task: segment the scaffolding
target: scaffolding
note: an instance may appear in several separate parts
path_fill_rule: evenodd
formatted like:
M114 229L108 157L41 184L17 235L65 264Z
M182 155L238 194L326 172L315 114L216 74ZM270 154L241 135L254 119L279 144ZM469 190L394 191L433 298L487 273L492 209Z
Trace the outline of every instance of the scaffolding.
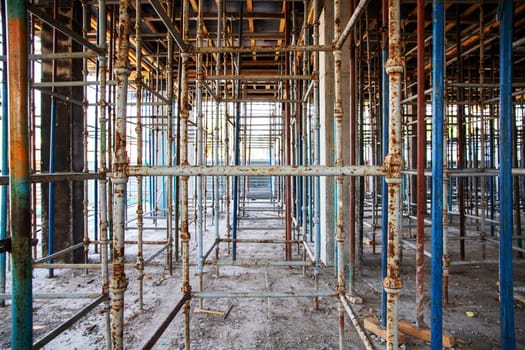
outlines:
M382 294L380 326L385 329L386 349L399 349L398 297L402 290L401 249L416 249L415 321L418 329L426 329L425 314L424 256L430 257L430 348L441 350L448 338L443 328L443 308L448 304L454 265L500 263L501 348L515 349L513 264L523 262L521 215L524 203L525 116L523 72L512 73L523 57L513 54L524 46L523 4L504 0L498 6L473 3L450 4L432 1L432 29L424 0L409 5L396 0L321 3L317 0L283 1L277 45L256 46L253 0L237 2L193 0L79 1L81 28L66 22L58 0L50 6L9 0L2 2L2 133L0 192L0 304L12 304L12 348L41 348L99 305L104 307L106 349L124 349L124 304L130 268L138 272L138 305L143 310L145 267L162 254L170 275L176 267L182 270L182 290L177 303L143 348L152 348L179 312L183 313L185 349L191 348L190 303L196 299L199 312L215 313L204 305L209 298L310 298L316 311L321 297L338 299L339 349L345 349L345 313L367 349L374 348L351 306L353 297L360 294L355 285L363 269L364 242L369 232L374 255L380 228ZM215 291L206 289L205 270L213 267L217 276L222 266L261 265L259 261L240 258L245 243L283 246L283 261L263 261L265 265L311 267L314 281L310 291ZM50 278L57 269L97 270L100 274L100 291L41 293L32 290L32 269L47 269ZM56 249L55 222L59 182L81 192L81 237L72 239L68 247ZM33 339L32 301L36 299L88 299L77 313L37 341ZM69 170L56 166L59 150L57 107L80 108L82 117L71 124L72 141ZM251 210L267 213L279 236L266 239L247 235L258 228L240 225ZM334 268L336 290L321 290L318 281L323 269ZM333 61L333 85L321 75L320 55ZM467 259L469 239L481 241L482 260ZM65 78L59 74L65 61L82 71ZM213 242L204 238L209 212L215 229ZM497 244L499 260L486 259L486 246ZM196 262L198 287L190 284L190 261ZM431 226L431 251L425 251L425 227ZM149 239L148 230L164 230L164 239ZM10 262L11 290L6 290L7 256ZM449 251L457 242L460 260L453 260ZM197 256L190 256L190 240L197 241ZM133 263L125 258L130 245L136 253ZM323 11L332 13L333 24L324 22ZM404 234L415 224L415 241ZM65 53L59 38L73 43ZM455 43L444 35L455 27ZM273 65L264 71L253 69L271 61ZM145 257L144 246L157 247ZM479 16L476 24L469 20L472 13ZM322 131L333 127L326 141ZM227 246L227 256L220 256L220 248ZM444 16L454 10L456 21ZM81 251L81 262L70 257ZM222 228L220 212L227 218ZM346 67L349 85L344 87ZM42 107L48 98L49 112Z

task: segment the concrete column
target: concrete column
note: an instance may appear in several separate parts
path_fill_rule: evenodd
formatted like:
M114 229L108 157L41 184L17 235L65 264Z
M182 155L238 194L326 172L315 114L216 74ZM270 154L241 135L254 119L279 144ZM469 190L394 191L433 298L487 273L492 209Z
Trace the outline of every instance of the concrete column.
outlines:
M321 165L334 165L335 161L334 132L334 60L332 52L321 52L319 64L320 94L321 154L320 161ZM334 177L321 177L321 208L320 212L321 234L321 260L326 264L333 264L334 260L335 210L334 204L335 194ZM349 46L348 40L342 49L342 84L343 106L343 136L344 144L349 145L349 65ZM333 24L334 20L333 2L329 2L323 6L320 16L320 45L332 44L334 36ZM348 209L345 205L344 221L345 233L345 260L347 263L348 247ZM349 189L350 179L346 177L343 184L344 191L343 196L344 203L349 203ZM343 26L351 16L348 6L342 6L341 15ZM343 150L343 157L345 165L349 165L349 147Z
M81 172L83 167L83 146L82 142L83 122L83 111L81 106L57 99L55 165L55 172ZM55 187L55 252L83 241L83 183L78 181L72 182L56 182ZM51 97L47 94L41 94L41 169L45 172L49 170L49 163L51 104ZM79 1L59 1L58 21L82 35L82 7ZM56 61L56 70L55 81L79 81L83 80L82 71L83 67L81 59L65 59ZM48 184L42 184L42 241L43 253L47 255L48 219L49 206L48 201L49 195ZM57 31L55 48L56 52L65 52L82 51L82 47L74 41ZM53 51L53 28L43 24L41 38L43 55ZM55 92L74 100L83 101L83 87L62 87L55 88ZM53 72L52 61L44 61L42 65L42 81L51 81ZM64 260L79 262L83 261L83 249L78 249L74 253L65 256ZM52 16L53 10L51 6L45 11Z

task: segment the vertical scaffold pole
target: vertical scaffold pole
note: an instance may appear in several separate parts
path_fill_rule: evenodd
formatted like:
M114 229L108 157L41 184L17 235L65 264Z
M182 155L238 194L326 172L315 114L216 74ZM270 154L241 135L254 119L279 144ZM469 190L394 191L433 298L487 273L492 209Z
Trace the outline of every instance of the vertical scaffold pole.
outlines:
M167 162L169 167L173 167L173 147L174 143L173 132L173 121L174 115L173 111L174 105L174 75L173 71L174 51L174 41L170 34L167 34L168 49L167 70L166 68L167 78L167 97L168 101L167 110L167 141L168 145L166 154ZM167 268L171 276L173 273L173 244L174 240L173 219L174 210L173 201L173 177L168 175L167 180L166 200L167 204L167 239L168 243L167 260ZM170 17L173 17L174 9L173 1L168 1L168 12Z
M113 274L110 287L112 306L112 341L114 350L123 349L124 305L124 294L128 283L125 271L125 222L127 177L126 170L128 159L126 148L126 131L128 78L130 73L128 64L130 21L128 9L131 0L120 0L119 9L119 29L117 60L115 68L115 73L117 80L117 96L115 138L115 156L113 161L114 169L113 183L114 187L114 226L113 249Z
M107 14L105 0L100 0L99 3L98 23L97 27L98 33L98 46L104 53L98 57L99 77L100 85L98 106L99 110L100 150L99 148L100 167L98 171L100 175L99 184L99 206L100 243L100 256L102 264L101 270L102 284L102 293L106 295L109 293L109 278L108 261L109 257L108 248L108 219L107 186L108 182L106 177L107 169L107 156L106 152L107 148L106 129L107 116L106 89L107 66L106 49L106 18ZM110 305L109 299L104 302L105 316L105 328L106 348L111 349Z
M388 0L388 25L389 57L385 65L389 78L389 111L390 115L389 142L389 152L385 159L385 165L388 169L386 180L388 187L388 241L387 274L383 281L383 285L387 295L387 320L386 324L387 338L387 349L398 349L398 317L397 313L399 292L403 286L400 277L400 244L399 240L400 228L400 197L402 157L401 152L401 125L402 121L401 110L401 81L404 69L401 54L400 29L400 0Z
M389 110L388 106L389 96L389 91L388 76L385 68L388 57L388 36L385 28L383 31L382 64L382 136L382 153L385 158L388 154L388 140L389 136L388 132L390 123L389 118ZM382 263L381 276L383 280L387 274L387 255L388 233L388 186L385 177L382 182L382 188L381 193L382 197L381 201L382 211L381 217L382 239ZM382 294L381 313L381 326L386 329L387 311L387 297L386 292L383 288ZM382 5L382 23L383 27L388 26L388 0L383 0Z
M337 244L337 292L342 299L346 294L345 286L344 261L344 242L345 238L343 212L344 212L343 199L343 177L339 175L336 179L337 207L337 211L336 224L337 228L335 237ZM342 92L342 50L339 48L334 51L335 75L335 96L334 115L336 130L336 138L335 142L336 150L336 166L344 166L343 155L343 134L342 129L343 115ZM339 0L334 0L334 41L337 41L341 35L341 4ZM339 329L339 350L344 349L344 306L339 298L338 307Z
M196 61L197 66L196 87L196 95L197 99L196 104L196 115L197 133L196 137L197 149L197 156L196 154L197 165L201 166L205 165L204 156L204 130L202 92L203 69L202 54L198 53ZM197 191L197 208L198 212L197 223L198 262L199 290L201 293L203 290L203 278L204 268L203 249L204 241L203 234L204 229L203 216L205 216L203 204L203 176L196 177ZM197 17L197 47L202 47L202 28L203 24L202 13L202 0L199 0L199 3ZM199 308L203 309L203 299L199 297Z
M432 189L432 239L431 278L431 349L436 350L442 350L442 314L443 292L443 170L444 109L444 62L445 58L444 43L445 16L443 0L433 0L432 73Z
M315 76L314 85L314 90L313 123L312 127L314 132L314 165L320 165L320 145L321 139L320 135L319 100L319 52L315 50L313 57L313 72ZM320 200L321 196L320 185L320 177L314 177L314 217L313 219L315 227L315 256L314 271L315 287L318 291L319 285L320 264L321 246L320 242L321 238L320 211ZM320 44L319 43L319 0L314 0L313 46ZM317 311L319 308L319 299L315 297L314 303L314 307Z
M499 267L500 287L501 349L511 350L515 349L515 330L513 304L512 240L513 231L512 184L512 137L513 109L512 98L512 64L513 10L513 0L504 0L500 2L499 15L501 21L500 30L500 142L499 146L500 158L500 240L499 249L500 263Z
M190 282L189 249L189 242L190 238L188 214L188 182L189 178L186 176L180 176L181 192L181 244L183 268L182 275L182 293L187 296L191 296L192 289ZM181 56L182 62L180 91L181 97L180 124L180 137L181 141L180 154L180 163L183 167L189 165L188 158L188 124L189 112L188 89L188 80L187 73L189 61L189 54L182 51ZM184 315L184 327L185 349L190 350L190 297L185 303L183 311ZM189 34L189 18L188 14L189 8L189 0L184 0L182 17L183 27L183 40L187 42Z
M235 240L237 239L238 222L239 190L239 177L234 175L233 182L233 199L232 222L232 239L234 240L232 244L232 260L236 261L237 253L237 244ZM236 106L235 115L234 148L234 165L236 166L240 165L240 121L241 103L237 101ZM243 2L239 3L240 7L239 34L239 47L242 47L243 18ZM236 98L240 99L241 87L241 82L239 79L236 83ZM241 58L239 53L237 57L237 75L241 75Z
M136 94L136 126L135 128L137 140L137 153L136 157L137 166L142 166L143 162L143 144L142 109L142 41L141 18L142 13L141 4L141 0L136 0L135 8L136 14L136 23L135 27L136 34L135 38L136 42L136 74L135 78ZM137 266L139 289L139 308L143 311L143 296L144 274L143 241L143 224L144 220L143 203L143 177L140 176L136 178L137 184L137 207L136 211L137 229ZM168 226L171 220L167 220ZM169 64L167 70L170 70Z
M349 46L350 50L349 55L350 84L349 89L349 124L350 122L349 149L350 165L357 165L356 160L357 156L356 151L358 133L356 120L357 114L356 88L357 88L358 79L356 75L356 53L354 39L354 35L350 33L349 40ZM349 247L350 251L349 256L349 289L351 294L354 289L354 280L356 261L356 206L356 199L357 195L356 190L356 178L351 176L350 181L349 206ZM349 7L352 11L354 7L353 1L349 0Z
M219 211L220 209L220 178L215 175L214 180L215 193L214 194L214 208L215 238L217 242L215 250L215 258L218 263L220 248L219 242L220 236L220 227L219 223L220 215ZM217 98L215 105L215 122L214 135L215 141L214 158L215 160L214 165L219 166L220 164L219 154L221 130L220 125L221 120L220 117L220 102ZM222 47L222 24L223 4L223 0L219 0L218 3L217 26L217 38L216 47ZM221 65L221 54L217 53L216 65L215 70L216 75L220 75ZM217 97L220 96L220 92L221 82L217 80L215 92ZM216 266L216 273L219 274L219 263ZM223 165L227 165L225 161Z
M7 51L9 127L9 140L10 144L9 157L10 216L12 245L12 311L11 344L13 349L32 349L32 284L31 229L29 166L29 133L28 92L27 85L28 81L27 22L27 1L6 0L7 24Z
M1 110L1 163L1 173L4 177L8 175L8 161L9 157L8 136L8 115L9 117L7 90L7 72L6 61L3 62L2 77ZM8 186L1 186L0 191L0 239L5 239L7 235L8 195L7 197ZM6 253L0 253L0 293L5 293L6 285ZM0 2L2 22L2 31L3 35L2 46L2 54L6 55L7 50L6 35L6 11L4 2ZM0 307L5 305L5 301L2 296L0 299Z
M424 31L425 11L425 4L424 0L418 0L417 5L417 124L417 222L416 251L416 319L417 327L421 328L425 327L424 316L424 224L426 208L425 174L424 173L425 168L426 140L426 132L425 109L426 105L425 94L425 70L424 66L425 60L424 54L425 48L425 35Z
M84 180L83 187L83 225L84 261L86 263L88 262L90 241L89 236L89 182ZM83 88L83 102L82 100L83 115L83 173L89 173L88 156L88 138L89 134L88 129L88 102L87 93L88 89L86 84ZM84 39L87 40L90 24L90 9L86 2L82 2L83 34ZM87 82L88 70L88 61L87 57L83 57L83 80ZM83 53L87 52L87 48L83 47ZM86 274L89 272L86 268Z

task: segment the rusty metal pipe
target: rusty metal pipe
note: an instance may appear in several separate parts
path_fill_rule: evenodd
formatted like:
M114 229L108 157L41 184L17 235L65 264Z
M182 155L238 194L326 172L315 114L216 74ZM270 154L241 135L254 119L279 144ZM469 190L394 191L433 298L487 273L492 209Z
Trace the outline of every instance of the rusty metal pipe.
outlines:
M388 132L390 123L389 118L389 110L388 106L389 96L389 91L388 76L385 68L388 57L388 36L385 29L383 32L382 45L382 82L381 92L382 116L382 154L385 158L388 154ZM387 274L388 223L388 185L385 178L382 182L381 197L381 228L382 232L381 261L381 275L384 280ZM383 288L381 303L381 317L380 322L382 327L386 329L387 311L387 297L386 292ZM386 28L388 21L388 0L382 0L382 26Z
M174 42L171 36L167 37L168 44L167 51L168 49L167 66L166 70L167 72L167 97L168 103L166 107L167 109L167 144L168 142L167 153L164 157L168 159L168 166L173 166L173 128L174 84L174 74L173 70L174 54ZM167 230L166 234L169 248L168 248L166 257L168 270L171 276L173 273L173 244L174 240L173 233L173 216L174 212L173 201L173 177L169 176L167 179L166 197L167 211ZM168 1L168 12L170 16L173 16L174 7L172 1Z
M220 163L219 151L221 131L220 126L220 103L218 99L221 92L221 82L217 80L216 85L215 93L217 97L215 105L216 110L215 113L215 120L214 139L215 143L214 156L214 165L218 166ZM220 211L220 178L215 175L214 180L215 193L214 194L214 212L215 234L216 243L215 252L215 260L219 261L220 246L217 240L220 238L220 228L219 224L220 216L219 209ZM222 47L222 26L223 0L218 0L217 27L217 40L216 47ZM221 55L217 54L215 71L218 76L220 74L221 64ZM219 267L217 264L216 271L217 277L219 274ZM205 261L206 257L203 258Z
M349 45L350 49L349 56L349 67L350 75L349 79L350 83L349 90L349 121L350 125L349 142L350 145L349 150L349 158L350 165L356 165L357 161L356 148L357 144L356 139L358 134L357 127L357 114L356 87L358 79L356 75L357 70L356 65L355 41L353 35L349 38ZM349 200L349 260L349 289L351 293L353 289L356 260L355 258L356 248L356 242L355 238L356 234L356 180L353 178L350 179ZM353 0L351 0L349 6L351 10L353 7Z
M127 167L126 171L128 176L218 176L319 176L385 176L388 169L383 166L366 165L358 166L351 166L337 165L333 167L320 165L308 166L204 166L190 166L186 164L179 167L153 166L146 166L142 167L132 166Z
M424 245L424 233L426 206L425 165L426 143L426 132L425 109L426 105L425 94L425 53L424 46L425 35L424 31L425 25L425 0L418 0L417 3L417 104L417 205L416 263L416 323L419 328L425 327L424 316L424 258L425 254Z
M158 340L185 304L191 299L191 295L184 294L182 298L168 315L165 319L160 325L151 337L142 348L143 350L148 349L152 349Z
M12 311L11 344L13 349L30 349L32 345L32 280L31 257L31 219L30 196L29 133L28 88L28 59L27 44L28 40L27 1L6 0L5 4L7 17L7 55L9 126L10 211L12 250Z
M292 115L290 103L285 103L284 108L284 163L287 167L292 165L292 150L291 121ZM292 182L290 176L286 176L284 179L285 211L285 239L288 241L292 239L292 217L293 213L292 202ZM289 5L287 2L284 9L285 17L285 46L290 45L290 12ZM288 100L292 98L292 87L290 86L291 82L286 79L283 84L284 88L283 99ZM285 75L290 75L290 56L286 53L284 56L284 71ZM292 260L292 249L290 243L285 243L285 260Z
M339 295L339 297L338 297L343 305L348 315L351 320L353 325L356 330L356 331L363 342L363 344L367 350L373 350L374 348L370 340L363 329L359 323L359 322L356 315L347 299L347 298L348 297Z
M136 75L135 79L136 91L136 125L135 129L137 141L137 155L136 162L137 166L143 165L143 148L142 111L142 35L141 25L135 25L136 56ZM137 206L136 210L137 222L137 263L139 290L139 308L143 311L143 296L144 274L143 241L143 203L143 177L138 175L137 180ZM141 0L136 0L135 6L136 18L136 23L140 23L142 14L141 4Z
M40 349L50 342L62 333L68 329L75 323L94 309L106 299L107 299L107 295L102 295L81 309L70 318L52 330L36 342L30 349Z
M370 0L361 0L358 4L353 10L351 18L350 18L340 36L334 39L335 44L334 45L335 50L340 50L344 44L345 41L348 37L357 21L365 9L369 1ZM351 9L354 6L350 6Z
M182 293L186 296L191 295L190 273L189 250L189 243L190 237L188 217L188 176L180 176L181 186L181 243L183 270L182 273ZM181 139L180 162L182 166L188 165L188 124L189 112L188 89L188 78L187 74L189 61L189 54L185 53L181 53L182 66L181 73L181 85L180 89L181 99L180 124ZM188 299L184 304L184 341L186 350L190 350L190 302ZM186 43L189 37L189 0L183 0L183 39Z
M343 194L343 177L339 175L336 179L337 207L336 226L337 227L335 237L337 244L337 291L339 295L338 305L339 345L340 350L344 349L344 308L341 299L345 295L346 291L344 269L344 242L345 238L343 212L344 211ZM333 51L334 56L335 70L334 74L335 84L335 92L334 96L335 102L334 106L335 132L336 138L335 142L336 152L336 166L344 166L343 153L343 138L342 121L343 117L342 92L342 50L337 48ZM341 35L341 5L339 0L334 0L334 41L340 40Z
M320 262L321 248L320 206L321 191L320 190L320 179L318 176L313 178L313 190L314 206L313 221L315 228L315 254L314 273L315 287L317 291L319 287ZM312 122L314 145L313 157L314 159L314 166L320 166L320 129L319 106L319 80L317 77L313 82L313 99L314 103L312 113L313 113ZM313 0L314 19L313 28L313 42L314 46L319 44L319 0ZM319 52L315 51L313 55L313 73L319 76ZM314 307L317 311L319 307L318 298L314 298Z
M128 161L126 146L126 133L128 78L130 73L128 56L129 46L130 19L128 9L131 0L121 0L119 8L119 29L117 60L115 71L117 79L117 102L114 153L115 155L113 161L114 173L112 179L114 186L114 225L113 248L113 276L110 284L112 315L112 350L119 350L124 348L123 340L124 316L124 295L128 282L125 272L125 261L124 257L125 241L125 228L126 192L128 178L125 171Z
M202 87L203 71L202 54L197 54L196 62L197 66L196 93L196 119L197 124L196 137L196 142L197 152L196 157L197 165L201 166L205 165L204 154L204 133L202 103L203 105ZM203 224L203 219L206 214L203 207L203 183L204 185L203 177L196 177L197 195L197 209L198 215L197 220L198 266L199 291L203 290L203 259L204 242L203 233L204 229ZM202 47L203 42L202 35L203 35L202 30L203 23L202 18L202 0L199 0L198 4L197 23L197 47ZM199 309L203 309L203 300L199 298Z
M83 224L84 232L83 236L84 250L84 262L87 263L89 254L89 196L89 185L88 181L84 181L83 186ZM83 137L82 141L83 143L83 166L82 173L89 173L88 158L88 109L87 90L87 86L83 86L83 129L82 133ZM87 40L88 32L89 31L90 9L87 3L82 2L82 16L83 20L82 27L84 41ZM82 72L84 81L87 81L88 71L88 59L84 57L82 63L83 67ZM83 52L87 52L87 48L83 46ZM86 269L86 275L88 272Z
M101 277L102 293L107 295L109 291L108 250L108 228L107 177L106 179L107 166L106 159L107 155L106 128L107 116L106 87L107 71L106 60L106 17L107 17L105 0L99 0L98 9L99 7L97 28L98 32L98 41L97 45L102 53L98 58L99 68L98 74L100 79L99 90L100 97L98 102L99 128L100 146L99 150L100 168L97 170L100 175L98 180L99 196L99 201L98 206L100 212L95 214L99 216L100 248L101 266ZM110 305L110 302L107 298L104 302L105 332L106 348L111 349Z
M333 45L290 45L288 46L264 46L242 47L209 47L193 48L193 53L209 54L214 53L218 53L239 54L246 53L250 54L257 53L276 53L299 52L329 52L333 51Z
M401 152L401 125L402 121L401 108L401 80L404 69L401 53L400 30L400 0L388 0L388 14L389 18L388 25L389 55L385 68L389 78L389 97L390 115L389 152L385 159L385 165L390 169L386 178L389 193L388 202L388 243L387 274L383 282L384 287L387 293L387 349L398 349L398 296L403 285L400 276L400 244L399 240L400 228L400 197L402 157Z

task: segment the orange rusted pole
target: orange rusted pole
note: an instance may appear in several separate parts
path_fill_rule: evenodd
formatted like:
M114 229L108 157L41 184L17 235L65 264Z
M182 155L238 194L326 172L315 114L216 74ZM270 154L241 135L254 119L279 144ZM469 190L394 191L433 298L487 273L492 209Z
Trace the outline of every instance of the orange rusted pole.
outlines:
M12 269L12 340L11 344L13 349L32 349L32 275L30 189L29 174L30 170L29 161L29 133L28 92L27 85L28 81L27 24L27 1L6 0L7 24L7 59L8 81L9 131L10 206Z

